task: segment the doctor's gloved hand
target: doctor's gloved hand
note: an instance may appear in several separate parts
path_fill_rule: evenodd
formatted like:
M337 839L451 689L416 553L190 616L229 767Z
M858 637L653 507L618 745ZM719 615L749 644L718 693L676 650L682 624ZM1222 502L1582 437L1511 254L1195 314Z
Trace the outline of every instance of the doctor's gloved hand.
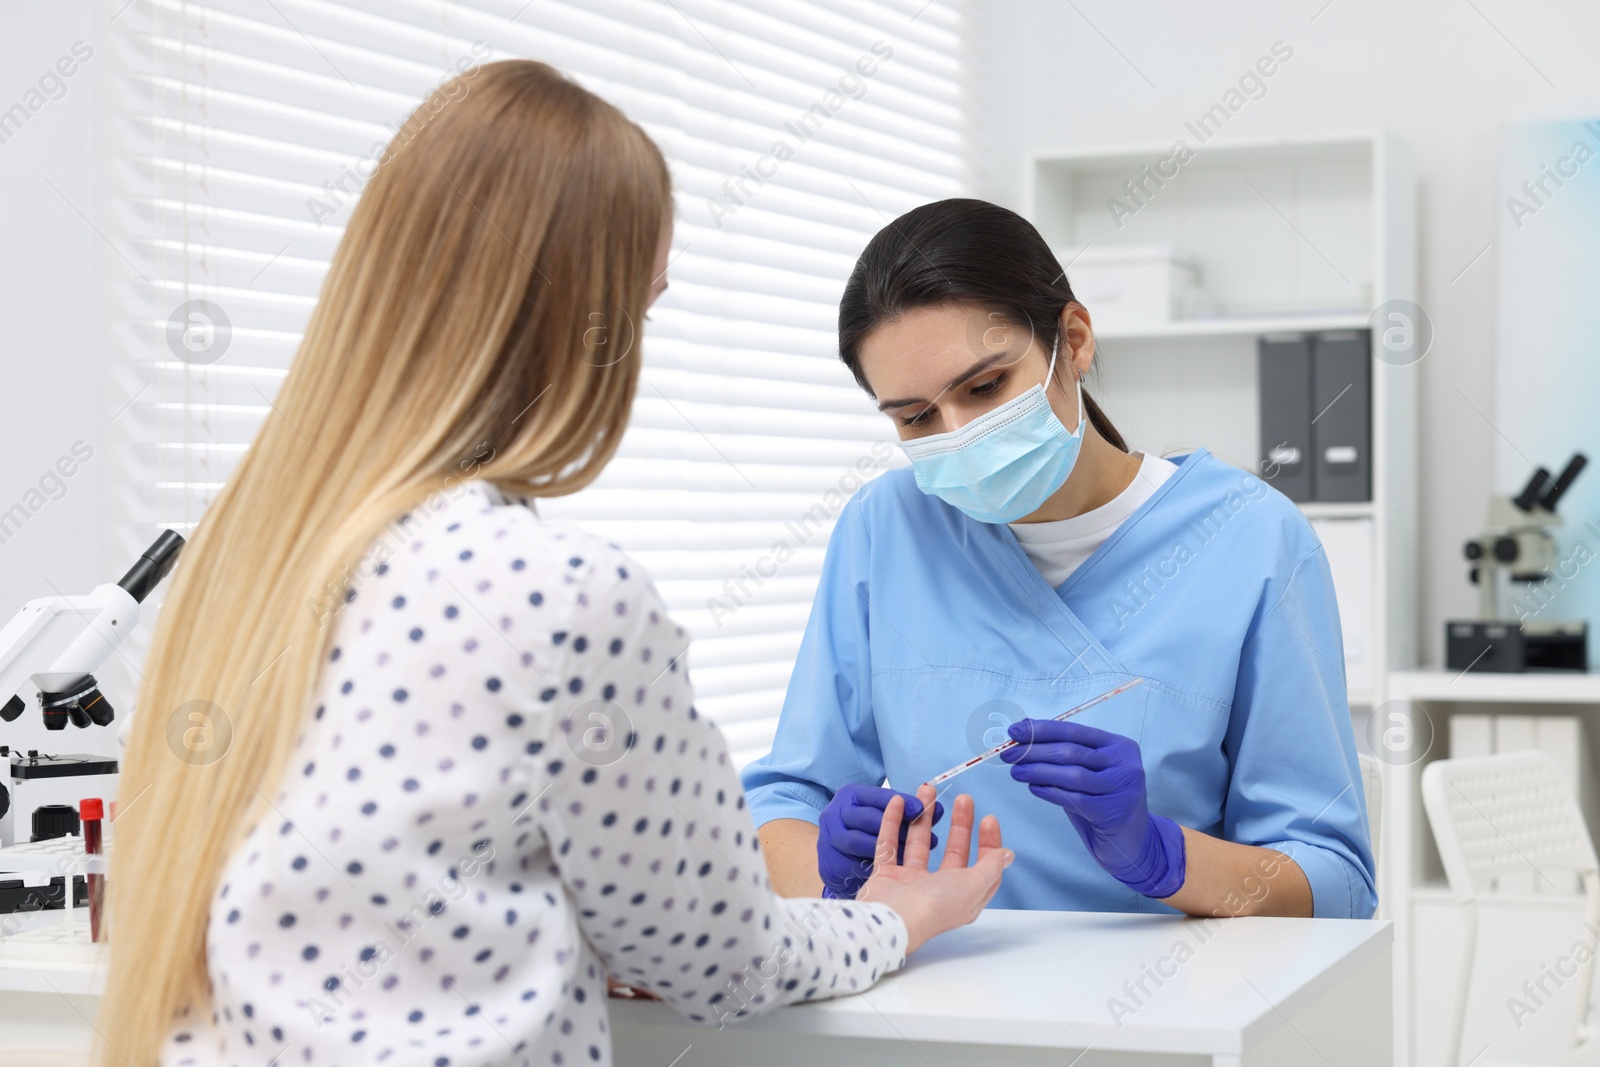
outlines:
M1182 828L1170 819L1148 813L1144 771L1139 746L1130 738L1070 721L1022 719L1008 727L1009 736L1020 743L1000 754L1000 759L1011 766L1011 776L1038 797L1062 807L1093 857L1114 878L1145 896L1162 899L1182 889L1186 874L1186 856Z
M884 812L892 798L898 796L904 799L904 822L898 824L899 848L903 852L911 824L924 814L923 802L913 796L882 787L847 784L837 791L821 815L817 843L818 865L825 897L851 899L872 873L879 834ZM939 822L943 814L943 804L935 802L930 825ZM939 839L934 835L929 847L936 847Z

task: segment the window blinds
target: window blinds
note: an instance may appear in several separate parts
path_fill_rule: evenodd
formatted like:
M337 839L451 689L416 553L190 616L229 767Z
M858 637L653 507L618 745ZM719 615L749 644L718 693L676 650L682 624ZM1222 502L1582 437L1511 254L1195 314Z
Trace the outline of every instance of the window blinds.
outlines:
M190 529L238 462L283 378L377 141L385 143L427 91L458 70L496 58L529 57L550 61L623 109L653 136L671 162L677 203L670 287L643 330L644 371L631 425L616 459L591 489L540 505L542 515L569 518L629 549L651 573L677 619L695 635L690 657L700 708L722 726L741 765L768 748L835 515L855 487L901 461L888 422L875 412L835 357L835 307L849 269L868 237L900 212L961 190L961 0L478 0L451 4L418 0L134 0L115 20L119 46L112 231L119 327L113 352L122 549L136 552L162 526Z

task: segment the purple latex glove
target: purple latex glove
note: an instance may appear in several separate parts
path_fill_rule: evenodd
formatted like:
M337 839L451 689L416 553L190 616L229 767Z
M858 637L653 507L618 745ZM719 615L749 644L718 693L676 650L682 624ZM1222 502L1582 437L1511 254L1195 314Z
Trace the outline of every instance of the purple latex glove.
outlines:
M905 799L905 813L900 832L902 854L909 825L924 812L922 802L914 796L882 787L848 784L837 791L820 817L817 847L819 872L824 882L824 897L851 899L871 874L876 850L876 841L884 810L896 794ZM935 824L943 817L943 804L935 802L933 818ZM929 848L937 846L938 838L933 834Z
M1034 795L1062 807L1093 857L1115 879L1142 894L1159 899L1173 895L1183 886L1186 874L1186 854L1181 827L1170 819L1148 813L1144 770L1139 747L1131 738L1070 721L1023 719L1011 724L1007 733L1020 744L999 754L1001 760L1010 765L1012 778L1027 785Z

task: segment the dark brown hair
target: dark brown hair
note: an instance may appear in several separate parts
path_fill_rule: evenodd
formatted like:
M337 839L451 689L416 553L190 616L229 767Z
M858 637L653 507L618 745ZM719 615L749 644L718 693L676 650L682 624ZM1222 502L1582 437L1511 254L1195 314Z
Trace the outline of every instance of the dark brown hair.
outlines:
M872 330L912 309L968 303L998 314L1012 326L1026 325L1048 350L1056 343L1062 309L1076 300L1060 263L1036 228L1016 212L981 200L958 198L935 202L910 210L877 233L862 252L844 289L839 312L839 356L863 389L872 394L859 362L860 344ZM1085 390L1084 403L1087 417L1101 436L1124 453L1129 449L1119 432Z

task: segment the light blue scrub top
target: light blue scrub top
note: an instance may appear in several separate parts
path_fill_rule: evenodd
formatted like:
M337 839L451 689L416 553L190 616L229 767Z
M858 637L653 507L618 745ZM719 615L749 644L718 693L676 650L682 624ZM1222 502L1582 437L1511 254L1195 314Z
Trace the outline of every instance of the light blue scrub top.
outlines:
M771 752L744 769L743 780L757 825L783 817L816 822L835 791L847 783L886 784L905 791L1002 740L1006 723L1025 716L1048 718L1137 674L1146 683L1080 715L1079 722L1130 736L1142 747L1151 811L1213 836L1279 850L1294 859L1310 881L1316 916L1367 918L1375 909L1374 867L1344 679L1341 628L1326 554L1300 510L1277 490L1202 450L1176 459L1179 469L1060 586L1050 587L1004 524L983 524L916 488L911 468L896 469L870 482L846 504L835 527ZM1016 858L992 903L996 908L1166 912L1173 910L1118 883L1097 866L1060 808L1033 795L994 759L941 787L946 808L959 791L973 794L978 814L996 813ZM946 814L932 862L942 857Z

